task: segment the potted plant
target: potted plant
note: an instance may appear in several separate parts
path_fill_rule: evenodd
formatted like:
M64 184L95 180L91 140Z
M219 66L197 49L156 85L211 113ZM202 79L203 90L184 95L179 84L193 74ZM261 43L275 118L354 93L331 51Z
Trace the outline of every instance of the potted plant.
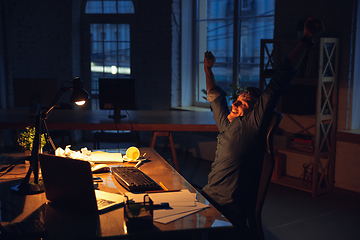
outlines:
M31 153L31 152L33 148L33 143L35 136L35 127L32 127L32 128L28 126L24 132L20 133L19 137L17 140L18 144L27 152L27 151ZM45 145L46 143L46 140L44 134L41 134L40 147L41 150Z

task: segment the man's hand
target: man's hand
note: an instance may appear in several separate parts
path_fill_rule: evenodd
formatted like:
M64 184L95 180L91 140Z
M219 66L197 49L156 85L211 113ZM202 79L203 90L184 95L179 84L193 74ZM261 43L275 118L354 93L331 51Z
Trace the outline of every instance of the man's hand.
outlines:
M211 51L206 51L204 55L205 55L204 58L204 67L205 71L208 69L212 69L212 68L214 65L216 61L216 59L214 55L213 55Z
M321 20L318 18L309 17L306 21L304 25L304 36L306 36L313 40L325 30L325 28Z
M205 52L204 61L204 69L206 77L206 87L208 94L210 90L216 86L216 83L214 75L212 71L212 67L213 67L216 61L215 57L214 56L211 51L207 51Z

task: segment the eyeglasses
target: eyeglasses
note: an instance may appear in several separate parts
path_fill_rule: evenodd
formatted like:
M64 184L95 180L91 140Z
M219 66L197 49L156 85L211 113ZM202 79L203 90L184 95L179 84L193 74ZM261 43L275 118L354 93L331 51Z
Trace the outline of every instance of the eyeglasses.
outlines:
M258 100L258 99L252 96L250 91L249 90L245 90L243 91L237 96L241 96L245 98L254 98L252 99Z

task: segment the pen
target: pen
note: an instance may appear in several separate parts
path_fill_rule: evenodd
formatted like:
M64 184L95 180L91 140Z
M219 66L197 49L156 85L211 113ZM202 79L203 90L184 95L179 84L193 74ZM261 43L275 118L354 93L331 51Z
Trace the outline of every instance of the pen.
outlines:
M142 161L138 161L136 165L134 166L136 167L141 166L139 165L143 162Z
M175 189L173 190L159 190L147 191L144 193L156 193L171 192L177 192L182 190L180 189Z
M159 182L159 184L163 190L168 191L168 190L165 185L161 182Z

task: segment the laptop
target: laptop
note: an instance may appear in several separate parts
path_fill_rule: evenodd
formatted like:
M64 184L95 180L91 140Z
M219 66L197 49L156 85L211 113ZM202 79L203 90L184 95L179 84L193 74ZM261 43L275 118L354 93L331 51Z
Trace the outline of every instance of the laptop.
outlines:
M123 195L101 191L94 188L93 176L91 170L91 166L89 162L47 154L38 154L39 158L44 186L45 193L47 200L54 204L67 207L76 210L88 212L103 212L121 204L123 204Z

